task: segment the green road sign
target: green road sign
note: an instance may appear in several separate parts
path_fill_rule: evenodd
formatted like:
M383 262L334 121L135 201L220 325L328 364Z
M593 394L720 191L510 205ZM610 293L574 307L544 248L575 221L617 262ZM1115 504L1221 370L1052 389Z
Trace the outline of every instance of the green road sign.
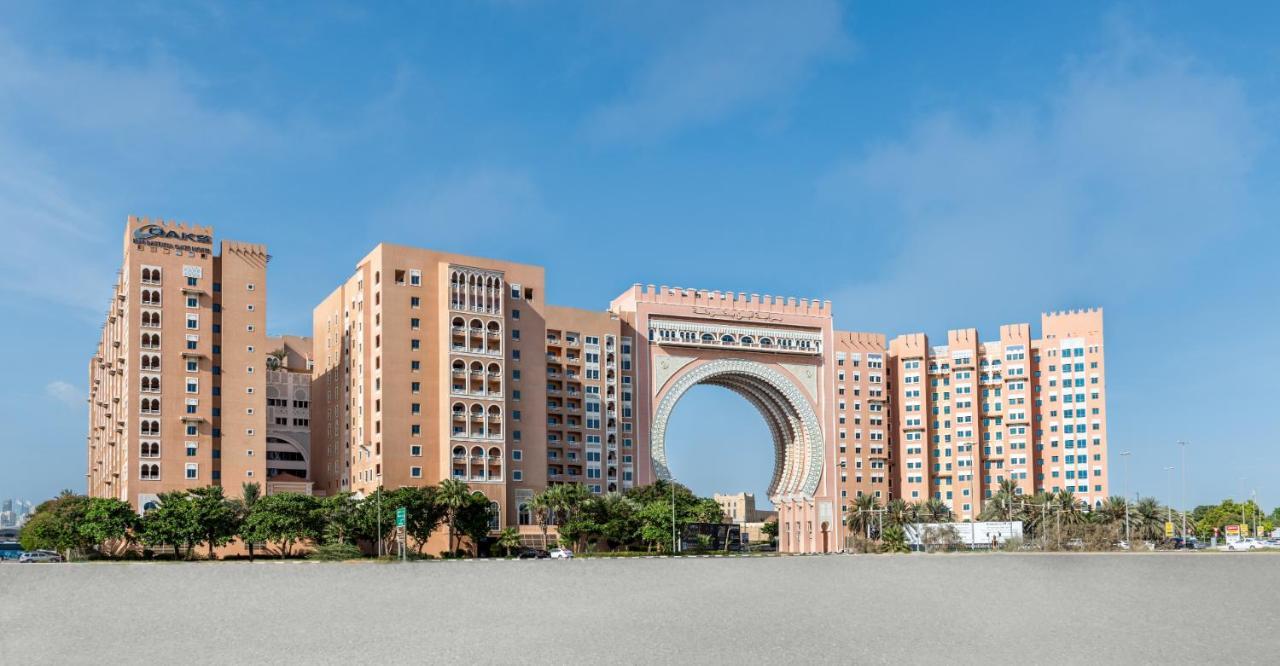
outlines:
M397 509L396 514L396 527L404 527L406 524L406 510L403 506Z

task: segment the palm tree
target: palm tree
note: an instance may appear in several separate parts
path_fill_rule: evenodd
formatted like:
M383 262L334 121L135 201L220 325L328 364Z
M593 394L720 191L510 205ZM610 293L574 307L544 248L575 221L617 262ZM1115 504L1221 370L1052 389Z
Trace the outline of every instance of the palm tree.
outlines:
M236 502L241 524L251 511L261 495L261 488L259 484L255 482L246 482L242 484L242 498ZM254 557L254 545L252 539L244 539L248 551L249 561L252 562Z
M513 550L520 547L521 541L518 530L514 527L508 527L502 530L495 544L504 549L509 558Z
M268 353L266 363L268 370L279 370L283 365L284 361L287 357L287 351L281 347Z
M892 500L886 504L886 512L885 520L891 525L902 526L916 521L916 510L914 506L899 498Z
M552 519L552 515L554 511L553 504L554 496L549 496L550 488L540 493L534 495L527 503L528 508L531 514L541 529L542 535L542 548L545 550L548 544L548 524Z
M1136 536L1140 539L1151 541L1160 541L1164 536L1164 523L1167 513L1157 500L1151 497L1141 498L1131 510L1131 517L1136 514Z
M875 519L875 514L880 508L877 500L872 494L862 494L856 498L853 507L853 511L846 516L846 523L850 531L864 536L868 536Z
M919 518L924 522L950 522L952 519L952 510L942 499L934 497L920 503L917 507L917 513Z
M445 479L439 485L436 500L447 509L450 531L450 553L455 552L459 536L457 528L457 519L459 511L472 502L471 492L465 482L455 479Z

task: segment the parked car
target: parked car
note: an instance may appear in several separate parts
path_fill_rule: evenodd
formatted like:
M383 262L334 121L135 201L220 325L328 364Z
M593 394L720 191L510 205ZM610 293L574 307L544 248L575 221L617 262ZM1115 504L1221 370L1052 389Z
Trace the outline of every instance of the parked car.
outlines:
M550 559L572 559L574 556L573 552L569 549L561 547L557 547L552 549L549 554Z
M521 548L517 555L517 559L546 559L551 557L550 553L545 550L537 548L525 547L526 548Z
M1173 537L1166 542L1172 549L1202 549L1205 545L1201 543L1196 538L1192 537L1184 539L1181 537Z
M1247 551L1264 547L1255 539L1251 538L1247 538L1232 542L1220 547L1221 550L1234 551Z
M44 550L37 550L25 552L19 557L19 563L55 563L63 561L63 557L54 551Z

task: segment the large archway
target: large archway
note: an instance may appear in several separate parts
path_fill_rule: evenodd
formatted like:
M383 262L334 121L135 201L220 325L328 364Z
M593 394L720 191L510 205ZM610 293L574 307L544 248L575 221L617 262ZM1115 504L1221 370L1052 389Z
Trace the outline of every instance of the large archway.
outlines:
M672 479L666 448L667 426L675 406L691 387L701 384L718 386L731 390L744 398L758 410L769 429L774 445L775 465L768 491L769 499L776 504L790 500L812 498L818 487L825 456L824 437L816 412L799 387L784 374L760 362L744 359L717 359L696 364L682 374L663 391L657 405L650 434L650 448L656 476L661 479Z
M828 303L752 295L636 285L613 301L611 308L635 335L639 441L646 445L639 452L641 462L652 463L637 470L639 484L672 477L666 442L668 425L675 406L692 387L702 384L723 387L745 398L764 417L773 441L774 470L767 493L778 514L779 550L796 553L829 552L836 549L835 531L839 527L837 469L847 464L842 456L837 462L835 431L837 394L836 375L831 349L834 336Z

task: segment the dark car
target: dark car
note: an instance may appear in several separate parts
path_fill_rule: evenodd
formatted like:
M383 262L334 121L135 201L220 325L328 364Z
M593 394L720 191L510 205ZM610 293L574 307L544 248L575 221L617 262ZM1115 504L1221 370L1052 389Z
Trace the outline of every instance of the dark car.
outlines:
M1200 549L1204 547L1197 539L1193 537L1185 539L1181 537L1175 537L1168 540L1169 547L1176 549Z
M519 550L517 555L517 559L550 559L550 554L548 551L543 549L526 547Z

